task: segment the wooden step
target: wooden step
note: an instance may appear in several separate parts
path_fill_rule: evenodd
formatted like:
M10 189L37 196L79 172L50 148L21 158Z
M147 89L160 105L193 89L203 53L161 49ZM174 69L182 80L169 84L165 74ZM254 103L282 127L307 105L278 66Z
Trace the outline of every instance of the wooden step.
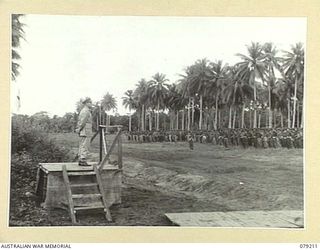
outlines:
M70 184L70 187L78 188L91 187L96 187L99 185L96 183L85 183L81 184Z
M98 209L105 209L103 205L99 206L85 206L79 207L81 206L77 207L74 207L74 210L77 211L93 210Z
M97 174L93 171L84 171L82 172L68 172L68 176L86 176L95 175Z
M78 199L83 198L93 198L102 197L102 195L100 194L72 194L72 198L80 198Z

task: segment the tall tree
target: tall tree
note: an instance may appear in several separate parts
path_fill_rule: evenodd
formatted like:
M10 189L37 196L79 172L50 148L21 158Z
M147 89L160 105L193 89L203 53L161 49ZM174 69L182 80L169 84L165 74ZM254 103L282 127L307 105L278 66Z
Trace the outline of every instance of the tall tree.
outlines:
M235 54L238 56L242 59L242 62L238 63L237 66L239 66L238 76L239 76L241 80L244 79L249 79L249 83L254 89L254 114L253 127L256 128L257 126L257 106L258 108L257 101L257 78L260 78L264 82L265 66L264 57L262 51L262 46L258 43L254 43L252 42L250 46L247 46L247 49L248 55L240 54Z
M296 125L296 115L297 97L298 89L300 85L303 85L304 79L304 48L302 43L298 43L291 47L291 51L285 51L283 59L283 63L282 66L285 72L286 79L287 78L290 82L290 78L294 80L294 87L293 106L292 123L292 127L293 129Z
M117 109L117 102L114 96L108 92L103 96L101 103L101 104L105 109L107 111L113 110L113 111Z
M266 69L266 79L268 86L268 96L269 116L269 120L268 118L269 124L269 128L272 128L273 120L273 109L274 105L272 103L272 91L275 87L276 79L275 73L275 69L280 70L280 66L279 63L280 59L281 58L277 57L277 52L278 52L275 46L271 43L265 43L263 47L264 58Z
M209 82L213 80L214 76L212 69L210 66L210 62L206 59L202 59L197 61L196 60L195 64L190 67L190 73L188 76L188 83L189 81L188 88L188 94L189 92L192 97L199 97L199 106L200 111L199 124L199 129L202 129L203 113L203 97L206 93L206 89Z
M228 107L229 105L229 123L228 127L230 128L234 128L235 124L236 111L237 107L242 107L242 117L241 126L243 129L244 125L244 117L245 103L246 99L252 100L253 98L253 87L246 83L246 81L242 81L237 78L237 71L239 70L237 66L233 66L235 67L229 67L227 82L227 84L222 91L223 102L227 104ZM233 123L232 120L232 111L233 113L233 119Z
M146 105L148 104L149 92L149 83L143 78L136 84L136 88L133 93L134 99L135 101L140 114L140 118L139 121L141 129L143 132L145 129L145 117Z
M134 99L133 90L128 90L123 94L126 96L122 97L123 101L122 103L125 107L129 109L129 131L132 131L132 123L131 114L131 110L136 109L136 103Z
M222 98L221 100L221 95L224 88L227 82L229 67L228 65L223 65L223 62L220 60L216 62L213 62L210 64L212 68L213 76L213 80L209 82L207 86L207 90L206 90L208 98L214 100L215 117L213 126L216 130L217 128L218 122L217 124L218 119L219 103L221 104Z
M165 103L164 101L166 97L168 89L167 88L166 82L170 81L167 79L165 74L156 73L149 82L150 84L150 99L154 101L155 104L156 102L157 112L157 118L156 129L159 130L159 116L160 108L164 109L165 107Z
M102 110L108 111L113 110L114 112L117 108L117 102L114 96L108 92L102 97L101 104ZM109 114L107 117L107 124L110 125L110 120L111 116Z

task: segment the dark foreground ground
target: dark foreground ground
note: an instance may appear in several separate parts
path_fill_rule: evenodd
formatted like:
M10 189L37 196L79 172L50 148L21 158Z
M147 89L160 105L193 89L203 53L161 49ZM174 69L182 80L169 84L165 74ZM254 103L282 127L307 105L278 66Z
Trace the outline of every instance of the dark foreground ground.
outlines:
M245 150L237 147L226 150L219 146L208 144L195 144L195 151L190 151L185 143L167 143L139 144L125 143L123 147L124 159L124 173L122 195L122 204L111 206L111 212L114 222L107 223L102 214L95 214L79 216L80 225L95 226L99 225L120 226L171 226L172 224L163 214L173 212L191 212L265 210L303 210L303 151L299 149L249 149ZM13 197L10 219L10 226L70 226L71 222L68 212L64 210L56 210L48 211L37 204L37 199L28 186ZM53 135L62 144L71 148L76 152L77 144L77 138L75 134ZM93 151L97 152L97 145L93 144ZM93 153L93 158L97 157L97 153Z

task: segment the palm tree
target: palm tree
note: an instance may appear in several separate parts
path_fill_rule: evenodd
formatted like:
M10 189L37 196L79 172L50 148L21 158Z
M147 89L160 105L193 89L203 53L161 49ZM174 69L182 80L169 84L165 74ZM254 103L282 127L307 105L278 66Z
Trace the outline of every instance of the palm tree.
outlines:
M268 85L268 96L269 116L269 128L272 128L272 120L273 114L272 109L273 111L272 96L272 90L275 86L276 79L274 70L276 69L280 71L280 66L279 64L280 58L276 56L277 52L276 47L271 43L267 43L263 45L264 60L266 64L266 71L267 75L266 77Z
M214 75L210 66L210 62L206 59L202 59L195 62L195 64L190 67L190 73L188 76L188 93L192 96L194 97L199 96L200 112L199 125L199 129L201 130L202 129L203 105L203 97L206 93L206 88L209 82L213 80Z
M103 110L108 111L113 110L114 112L117 108L117 102L114 96L108 92L103 96L101 103L101 106ZM108 116L107 119L107 124L110 125L110 116Z
M286 82L282 79L278 79L280 80L277 80L275 86L272 91L272 102L274 106L277 110L279 110L281 118L280 123L281 123L281 127L284 127L284 116L285 112L288 112L288 128L290 125L290 110L287 105L290 98L290 88Z
M211 99L215 101L215 117L213 126L215 130L216 129L217 129L218 114L219 108L219 103L221 100L221 94L226 83L227 79L227 74L229 70L229 69L228 65L223 65L223 62L220 60L209 65L212 67L213 77L214 77L212 81L210 81L208 85L206 90L207 96Z
M25 39L24 24L20 22L20 18L25 15L19 14L12 14L12 42L11 40L12 48L12 70L11 74L12 80L16 81L16 78L19 74L19 70L20 66L17 60L21 59L21 58L17 50L17 49L20 45L21 39Z
M141 125L141 131L144 131L145 129L145 117L146 105L148 104L149 92L149 84L143 77L136 85L136 89L134 90L133 95L135 101L137 105L137 109L140 110L141 110L141 115L139 121L139 122Z
M170 80L167 79L165 74L156 73L149 82L150 86L150 94L149 96L151 101L153 101L157 108L157 116L156 129L159 130L159 114L160 108L164 108L164 101L168 90L166 85L165 83Z
M101 103L101 104L105 109L106 111L115 110L117 109L117 102L114 96L108 92L103 96Z
M284 57L283 58L283 62L282 66L284 70L286 78L288 79L292 77L294 81L294 87L293 106L292 123L292 127L293 129L296 125L296 115L297 93L299 85L303 85L304 79L304 51L303 44L301 43L297 43L296 45L291 47L291 51L285 51Z
M171 122L170 122L172 129L174 126L174 119L176 122L176 128L178 131L179 127L179 111L183 109L186 104L185 100L182 95L180 91L179 92L179 87L175 84L170 84L172 85L168 85L168 91L166 99L166 103L167 107L169 110L169 115L171 110L171 113L173 113L173 118ZM184 121L184 116L182 119L182 124ZM183 130L183 125L181 127Z
M253 89L250 85L246 84L246 81L242 81L237 78L239 68L238 70L237 66L233 66L235 67L229 67L228 75L227 84L222 91L223 102L227 104L229 107L229 123L228 127L231 128L235 128L236 108L242 106L242 113L241 126L243 129L244 125L244 121L245 101L248 99L252 99L253 95ZM233 122L232 119L232 111L233 113Z
M133 90L128 90L123 94L126 96L122 97L123 101L122 103L125 107L129 109L129 131L132 131L131 118L131 111L132 109L136 109L136 103L134 99L133 92Z
M257 128L257 88L256 83L257 85L256 78L259 77L264 83L265 66L264 57L262 51L262 46L258 43L253 43L252 41L251 46L247 46L248 54L249 55L237 54L235 55L239 56L242 60L243 61L237 64L239 68L238 75L240 79L240 80L245 79L249 79L249 83L252 87L253 85L254 93L254 115L253 128Z
M185 74L180 74L180 78L181 77L178 81L178 84L181 94L183 100L187 100L187 105L186 103L187 109L187 130L189 131L191 127L191 109L194 110L194 109L193 105L191 108L191 99L188 86L189 86L190 82L190 78L191 72L190 66L185 69ZM192 113L192 118L193 116L193 111ZM194 104L193 101L192 103ZM192 119L193 121L193 118ZM192 125L193 127L193 124Z

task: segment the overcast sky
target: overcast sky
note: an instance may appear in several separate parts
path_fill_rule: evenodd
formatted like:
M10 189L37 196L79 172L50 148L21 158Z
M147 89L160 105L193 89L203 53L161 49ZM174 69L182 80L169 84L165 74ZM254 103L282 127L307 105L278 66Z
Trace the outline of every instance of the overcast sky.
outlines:
M149 79L157 72L166 74L171 83L175 82L186 67L199 59L206 58L212 61L221 60L232 65L240 60L235 53L246 53L246 45L252 42L272 42L281 50L289 50L291 45L302 41L305 45L306 35L306 18L224 18L202 17L122 17L100 16L68 16L46 15L27 15L21 20L26 24L25 31L26 42L22 42L20 50L21 58L21 73L16 82L12 84L12 111L17 112L15 98L16 94L20 91L21 106L19 113L31 115L39 111L48 111L50 115L56 114L61 116L67 112L74 112L76 102L83 97L88 96L98 102L107 91L117 98L119 114L124 114L128 112L122 105L122 97L125 91L133 88L141 78Z

